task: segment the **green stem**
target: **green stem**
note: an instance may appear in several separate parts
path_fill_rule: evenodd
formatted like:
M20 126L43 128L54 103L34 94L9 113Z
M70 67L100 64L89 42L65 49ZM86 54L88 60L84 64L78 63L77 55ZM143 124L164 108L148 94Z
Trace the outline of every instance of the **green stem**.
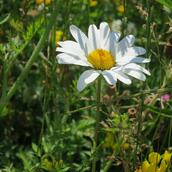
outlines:
M169 132L168 143L168 147L172 146L171 145L171 141L172 131L172 119L170 119Z
M41 37L39 41L30 58L27 63L22 72L19 76L15 83L12 86L8 92L6 98L2 101L0 103L0 115L3 109L7 104L10 99L20 87L22 82L26 77L27 76L32 65L35 61L44 44L47 39L49 33L52 27L55 23L54 21L55 21L57 15L57 11L55 10L54 10L51 17L50 21L47 26L47 29L46 27L45 31Z
M148 16L147 17L146 26L147 36L146 49L147 53L146 54L146 58L149 58L150 49L151 39L151 33L150 35L151 31L150 33L151 19L151 1L149 0L147 0L146 3Z
M126 33L127 23L127 19L126 15L127 17L126 10L126 4L127 6L126 0L124 0L122 1L124 8L124 10L122 22L122 35L124 36Z
M96 124L94 136L94 141L93 145L94 155L92 163L92 172L96 172L96 163L97 155L96 157L97 153L97 149L96 151L98 143L98 138L100 123L100 114L101 98L101 77L98 78L97 87L97 109L96 120Z
M108 172L108 171L112 165L113 161L113 159L112 159L108 161L103 170L103 172ZM115 150L111 156L112 157L114 157L115 153Z
M144 90L140 93L141 92L137 93L133 93L132 95L127 95L123 96L123 95L118 97L118 100L123 99L129 99L134 97L138 97L142 95L153 93L161 94L160 93L168 92L172 91L172 87L168 87L168 88L153 89L148 90Z
M143 106L143 100L142 102L143 98L142 96L141 96L139 104L140 104L139 109L137 116L137 124L138 122L137 129L137 134L136 138L137 136L136 141L136 147L134 151L133 166L132 172L133 171L134 171L136 164L137 156L137 152L139 148L139 144L141 139L142 123L142 114L143 108L142 110Z

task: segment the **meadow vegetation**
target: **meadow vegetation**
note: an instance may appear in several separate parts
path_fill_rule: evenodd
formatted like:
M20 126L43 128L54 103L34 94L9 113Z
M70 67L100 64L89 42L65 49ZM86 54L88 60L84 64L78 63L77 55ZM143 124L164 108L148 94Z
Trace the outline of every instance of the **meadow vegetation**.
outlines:
M8 1L0 0L0 125L0 172L116 172L172 172L171 162L172 142L172 0L44 0L14 0ZM142 64L152 74L143 82L132 78L132 85L127 85L121 82L110 87L102 76L101 83L101 88L96 86L100 79L96 80L79 93L77 89L77 83L81 74L87 68L74 65L58 64L56 48L59 47L59 41L74 40L69 30L70 26L74 25L81 29L87 35L89 24L99 26L101 22L107 22L112 30L121 33L120 40L127 35L134 35L136 39L134 44L147 49L144 58L151 59L150 63Z

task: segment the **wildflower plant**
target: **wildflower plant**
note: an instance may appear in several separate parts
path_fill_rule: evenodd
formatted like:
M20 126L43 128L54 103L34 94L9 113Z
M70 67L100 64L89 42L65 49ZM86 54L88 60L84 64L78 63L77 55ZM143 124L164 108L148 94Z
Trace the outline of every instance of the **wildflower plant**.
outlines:
M172 154L166 150L163 155L158 154L160 153L155 152L151 152L148 157L148 160L143 161L141 166L135 171L138 172L166 172L168 169L171 163L171 156Z
M57 59L59 64L72 64L82 66L90 68L82 73L78 81L77 86L78 91L82 91L87 85L91 83L98 78L97 87L97 110L95 131L94 138L93 147L93 151L95 155L92 162L92 172L96 172L96 163L97 159L96 155L98 143L98 134L100 126L100 116L101 94L101 79L100 75L104 76L103 77L109 85L115 85L118 80L128 85L132 83L130 76L142 81L145 81L146 77L145 74L150 76L150 72L143 67L137 64L142 64L150 62L150 59L146 59L142 57L146 52L145 48L133 46L135 39L134 35L129 35L120 40L120 33L116 32L112 32L106 22L101 22L99 29L93 24L89 26L88 33L88 37L77 27L73 25L70 26L70 31L75 40L75 41L69 40L57 43L61 45L55 50L61 53L57 55Z

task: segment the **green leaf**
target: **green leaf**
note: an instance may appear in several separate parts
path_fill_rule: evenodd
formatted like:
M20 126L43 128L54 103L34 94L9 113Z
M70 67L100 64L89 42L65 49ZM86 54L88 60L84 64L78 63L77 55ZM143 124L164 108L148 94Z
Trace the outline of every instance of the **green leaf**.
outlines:
M0 17L1 22L0 20L0 25L1 25L6 22L7 22L10 17L11 14L9 12L6 17L1 20L1 19Z
M168 8L172 10L172 1L170 0L155 0L158 2Z

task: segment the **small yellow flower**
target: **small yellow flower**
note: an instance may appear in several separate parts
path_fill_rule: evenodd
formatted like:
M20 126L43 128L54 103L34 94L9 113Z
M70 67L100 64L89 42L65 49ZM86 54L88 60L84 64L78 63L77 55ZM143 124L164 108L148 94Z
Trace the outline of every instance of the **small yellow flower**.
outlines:
M90 6L93 7L97 5L98 4L97 0L90 0Z
M37 5L42 5L40 4L45 3L45 5L49 5L51 2L51 0L44 0L46 1L42 0L35 0L35 1Z
M172 153L171 153L166 150L164 154L163 155L163 160L164 160L168 163L169 163L171 159Z
M120 5L117 7L117 11L120 13L124 13L124 5Z
M42 4L43 0L35 0L35 3L38 5Z
M58 44L58 43L61 39L63 35L63 32L59 30L57 31L56 32L56 44Z
M128 150L130 147L129 143L124 143L122 146L124 150Z
M51 4L51 0L45 0L45 5L47 5Z

